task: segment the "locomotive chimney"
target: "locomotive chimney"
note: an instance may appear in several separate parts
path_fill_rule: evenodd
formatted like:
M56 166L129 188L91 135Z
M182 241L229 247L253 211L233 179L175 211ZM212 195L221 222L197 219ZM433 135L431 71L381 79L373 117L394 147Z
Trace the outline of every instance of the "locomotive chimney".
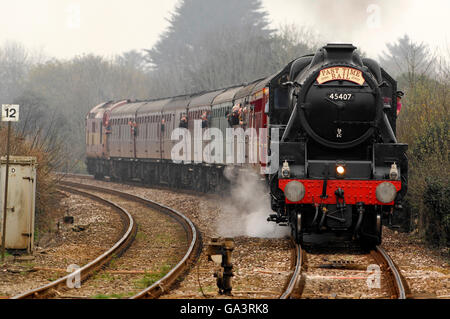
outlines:
M352 60L353 53L357 48L351 44L338 44L330 43L332 44L327 44L324 48L326 52L325 57L326 60L350 61Z

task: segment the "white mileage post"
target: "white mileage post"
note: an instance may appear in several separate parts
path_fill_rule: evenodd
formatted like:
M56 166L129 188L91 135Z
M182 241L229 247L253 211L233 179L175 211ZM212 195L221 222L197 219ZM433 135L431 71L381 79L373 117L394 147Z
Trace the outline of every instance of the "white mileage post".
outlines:
M7 104L2 104L1 117L1 121L6 122L17 122L19 119L19 105Z
M1 115L1 122L8 122L7 144L6 165L4 200L2 224L2 233L1 256L1 261L4 262L5 258L6 225L7 213L8 186L9 168L10 143L11 122L17 122L19 119L19 105L7 104L2 104Z

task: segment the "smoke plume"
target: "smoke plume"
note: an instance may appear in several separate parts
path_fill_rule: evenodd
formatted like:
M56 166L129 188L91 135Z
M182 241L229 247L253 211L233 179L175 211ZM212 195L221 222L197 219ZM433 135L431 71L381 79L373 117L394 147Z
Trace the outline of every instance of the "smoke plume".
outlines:
M299 21L297 23L307 25L320 34L323 41L322 45L330 42L339 43L352 43L365 52L373 54L381 52L387 42L395 40L397 36L392 34L392 31L399 29L408 18L405 12L411 6L411 2L403 0L315 0L295 0L296 4L300 4Z
M241 172L236 176L232 176L232 172L226 170L225 175L232 183L230 194L224 200L221 206L221 218L216 226L218 234L223 237L229 237L244 236L264 238L279 238L289 235L289 228L280 226L272 222L267 222L267 217L272 213L268 188L257 174L246 172Z

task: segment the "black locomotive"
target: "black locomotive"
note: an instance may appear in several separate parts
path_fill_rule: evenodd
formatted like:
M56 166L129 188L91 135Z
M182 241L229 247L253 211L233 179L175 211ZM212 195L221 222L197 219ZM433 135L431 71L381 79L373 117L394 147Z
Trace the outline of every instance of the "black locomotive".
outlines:
M396 137L397 99L403 94L398 91L396 81L372 59L361 58L352 44L329 44L319 49L314 55L307 55L293 61L270 81L271 103L268 111L269 127L279 129L281 138L279 142L272 140L271 152L279 151L279 171L269 177L273 208L276 213L270 216L269 220L290 225L296 241L301 242L305 233L330 232L341 234L351 234L367 243L378 245L381 241L382 219L401 207L401 202L407 191L408 162L406 155L407 145L398 143Z

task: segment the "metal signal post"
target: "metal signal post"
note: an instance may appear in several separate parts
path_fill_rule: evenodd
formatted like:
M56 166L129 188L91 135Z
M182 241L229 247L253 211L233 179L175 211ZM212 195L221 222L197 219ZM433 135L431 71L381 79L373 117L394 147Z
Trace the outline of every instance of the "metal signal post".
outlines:
M19 105L13 105L3 104L2 107L1 117L2 121L8 122L7 143L6 165L5 176L5 189L3 207L2 237L1 259L3 263L5 258L6 240L6 229L7 207L8 184L9 174L9 167L10 145L10 141L11 121L18 121L19 117Z

